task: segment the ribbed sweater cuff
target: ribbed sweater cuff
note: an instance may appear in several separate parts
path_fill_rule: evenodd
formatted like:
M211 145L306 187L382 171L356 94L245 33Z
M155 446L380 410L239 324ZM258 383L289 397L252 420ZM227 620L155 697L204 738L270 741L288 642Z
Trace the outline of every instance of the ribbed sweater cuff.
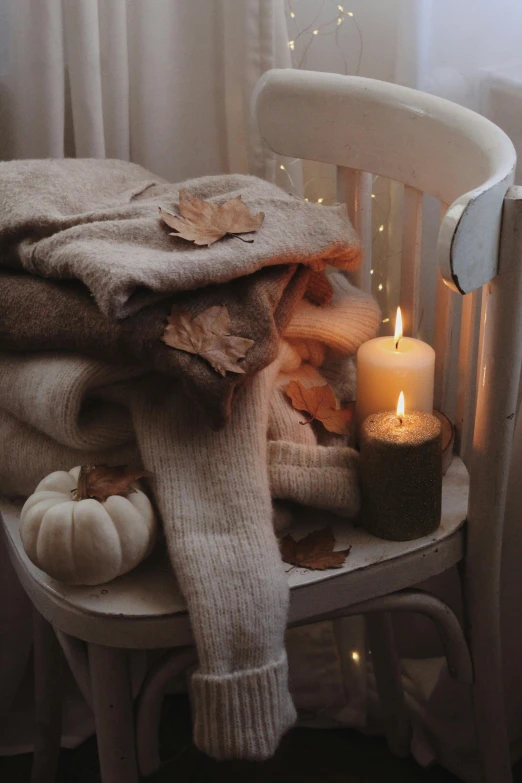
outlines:
M245 670L223 675L194 674L191 681L195 711L194 741L200 750L217 759L238 759L261 760L272 757L282 736L296 721L296 713L288 689L288 666L285 652L280 659L258 668Z
M356 516L360 509L360 495L358 479L358 469L359 455L355 450L348 447L313 446L285 441L269 441L268 448L269 476L273 498L290 500L303 505L332 511L343 516Z

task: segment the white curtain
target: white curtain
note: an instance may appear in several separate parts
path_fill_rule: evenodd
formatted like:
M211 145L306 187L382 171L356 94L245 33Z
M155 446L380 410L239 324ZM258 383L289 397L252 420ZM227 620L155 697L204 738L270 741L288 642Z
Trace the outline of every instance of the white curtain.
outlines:
M2 16L4 30L0 60L0 119L2 124L1 157L113 157L132 160L172 180L233 170L253 173L274 180L276 169L273 158L261 145L250 118L249 100L252 87L265 69L290 66L283 0L78 0L9 0Z

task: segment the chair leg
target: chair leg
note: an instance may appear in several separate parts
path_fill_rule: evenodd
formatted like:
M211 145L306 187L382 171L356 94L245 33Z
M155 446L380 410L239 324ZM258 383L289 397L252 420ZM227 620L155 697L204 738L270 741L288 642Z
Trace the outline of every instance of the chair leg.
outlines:
M481 783L512 783L513 779L511 765L509 740L505 707L500 630L500 606L498 592L483 580L479 583L471 578L465 567L460 567L460 574L463 584L464 605L474 674L474 680L471 690L473 714L477 738L477 750L481 765Z
M512 783L513 779L512 774L509 746L505 732L505 718L502 694L502 671L501 666L496 665L488 655L487 647L476 652L474 657L475 673L475 682L472 688L472 701L475 725L477 734L479 754L482 764L483 783ZM501 744L494 735L496 731L496 725L492 720L493 714L502 714L501 722L503 726L498 727L505 743ZM502 702L497 708L493 702Z
M192 665L197 659L195 648L182 648L167 654L152 668L142 686L136 709L136 737L139 772L146 777L157 771L161 765L159 754L159 729L162 703L169 681Z
M399 660L395 645L392 623L390 615L386 613L374 613L365 615L368 637L379 697L383 709L386 726L386 734L390 751L398 757L405 757L410 755L410 725L405 702Z
M52 627L38 611L33 609L34 686L35 690L35 727L34 750L31 778L31 783L53 783L56 777L60 751L62 696L61 689L63 660L59 643Z
M92 693L92 702L95 718L102 783L138 783L138 774L136 758L132 693L128 658L126 650L89 644L89 663Z

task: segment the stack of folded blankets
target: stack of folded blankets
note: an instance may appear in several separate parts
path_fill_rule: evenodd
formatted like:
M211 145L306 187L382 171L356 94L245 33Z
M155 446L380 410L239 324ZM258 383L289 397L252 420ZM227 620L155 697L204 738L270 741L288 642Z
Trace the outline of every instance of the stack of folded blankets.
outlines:
M173 185L131 163L103 160L12 161L0 165L0 490L5 494L28 495L47 473L81 464L138 464L152 472L150 487L161 516L172 565L187 602L200 663L193 679L196 745L216 758L268 758L296 717L288 687L284 638L289 592L273 526L296 504L323 508L348 517L358 513L357 454L340 436L320 436L320 428L301 424L304 416L293 408L283 390L289 380L300 380L305 387L330 383L341 400L353 393L353 371L349 359L377 330L380 314L373 299L352 287L340 270L324 275L326 264L343 271L356 268L361 250L343 206L327 208L302 201L261 180L239 175L208 177ZM254 341L241 363L243 373L218 374L202 357L167 346L161 339L169 312L177 306L193 317L216 305L226 305L231 321L231 333ZM249 244L228 236L208 247L171 236L159 216L158 207L175 214L181 188L202 199L222 203L239 195L252 213L265 212L265 220Z

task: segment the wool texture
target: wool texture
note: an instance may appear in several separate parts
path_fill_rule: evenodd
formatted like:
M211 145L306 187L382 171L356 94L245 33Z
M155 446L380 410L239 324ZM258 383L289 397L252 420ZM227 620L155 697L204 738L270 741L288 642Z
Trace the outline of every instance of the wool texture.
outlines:
M23 269L36 276L59 279L78 279L88 287L101 311L110 317L125 318L155 300L168 297L174 292L189 291L247 276L267 266L299 263L314 269L323 269L326 263L347 270L357 268L361 254L360 243L348 219L345 205L325 207L301 201L262 179L236 174L204 177L173 185L137 165L119 160L63 159L59 160L20 160L0 163L0 265ZM177 212L180 188L185 188L191 195L220 204L239 195L253 214L264 212L265 220L248 245L233 237L226 237L210 246L199 246L170 235L170 229L160 220L158 209Z
M238 399L228 426L219 431L210 430L202 412L193 406L178 380L144 370L141 365L109 365L89 357L65 353L0 354L0 437L11 446L0 454L0 490L14 494L29 494L46 473L80 464L140 464L152 472L151 486L163 523L172 564L188 606L199 657L199 668L193 677L196 745L216 758L267 759L296 717L287 686L287 664L284 642L289 589L273 529L274 517L280 525L288 508L280 501L316 505L318 492L325 507L346 515L357 513L358 495L354 485L358 461L350 449L318 447L314 429L300 424L300 417L280 391L283 378L298 372L308 381L322 377L318 368L303 364L297 349L283 343L278 358L253 378ZM347 303L340 301L331 313L331 324ZM304 337L295 329L295 339L317 339L307 331ZM344 315L339 317L339 330L349 328ZM355 341L374 336L359 330ZM371 299L366 296L368 311L376 311Z
M216 758L263 759L273 755L281 736L296 719L287 684L287 667L284 639L288 601L288 587L272 525L272 506L267 464L267 428L270 394L278 368L276 362L258 374L239 401L230 425L216 433L209 428L176 381L160 382L155 374L112 385L110 397L119 398L129 406L137 442L116 453L132 463L136 456L153 475L150 482L160 514L174 571L187 603L199 658L199 668L192 681L196 704L194 738L200 748ZM1 458L0 471L3 492L5 473L21 481L10 489L23 490L48 456L54 461L53 469L70 468L74 464L113 462L114 452L84 454L45 435L48 418L60 407L54 434L71 443L77 439L79 428L75 425L94 394L104 393L104 381L114 379L115 370L98 362L76 357L52 356L49 377L38 353L16 363L11 356L4 357L5 376L14 379L20 394L13 398L6 383L0 390L0 433L12 423L17 431L11 434L14 454ZM46 379L45 392L35 410L31 389L22 387L22 378L33 387ZM2 406L16 406L16 413L34 425L41 416L39 431L2 410ZM104 438L107 434L105 417L98 417ZM93 426L84 441L97 441ZM83 383L83 405L77 408ZM27 452L31 447L36 452L33 459ZM62 401L55 395L62 388Z
M380 311L375 300L356 288L342 274L334 273L328 277L334 291L332 301L320 308L305 300L301 302L284 332L285 339L296 348L302 358L315 366L320 366L328 359L355 355L359 346L376 333L380 320Z
M294 722L295 713L287 688L287 665L284 640L289 591L272 526L272 509L268 475L266 435L270 394L277 368L276 363L260 373L240 400L228 427L216 433L202 426L185 396L171 388L162 390L153 380L142 388L137 407L133 407L140 449L145 467L153 472L152 484L161 514L172 563L188 605L199 657L199 671L191 678L195 704L195 743L216 758L239 757L262 759L272 755L283 732Z
M188 394L206 413L210 426L218 428L224 425L230 416L234 400L245 381L276 358L279 340L305 290L309 271L295 264L267 268L224 285L216 285L174 296L151 305L124 320L116 320L103 314L86 288L77 282L48 280L20 273L0 272L0 349L4 351L68 351L119 364L128 363L181 379ZM161 340L167 317L175 304L194 317L214 305L225 305L229 313L233 334L251 339L254 343L240 364L245 373L220 375L202 358L168 346Z
M0 354L0 408L62 444L76 450L92 451L115 447L136 440L129 411L121 404L104 400L97 395L103 387L142 375L143 371L138 368L102 364L74 354L49 353L19 354Z
M67 446L49 437L40 429L36 429L0 408L0 442L5 445L0 450L0 494L12 497L28 497L44 477L57 470L68 470L78 465L126 465L141 467L141 458L135 441L113 448L81 450Z
M276 499L283 499L295 502L311 508L318 508L330 511L344 517L354 517L360 512L360 495L358 477L358 452L349 447L332 447L281 441L270 441L268 459L272 496Z

